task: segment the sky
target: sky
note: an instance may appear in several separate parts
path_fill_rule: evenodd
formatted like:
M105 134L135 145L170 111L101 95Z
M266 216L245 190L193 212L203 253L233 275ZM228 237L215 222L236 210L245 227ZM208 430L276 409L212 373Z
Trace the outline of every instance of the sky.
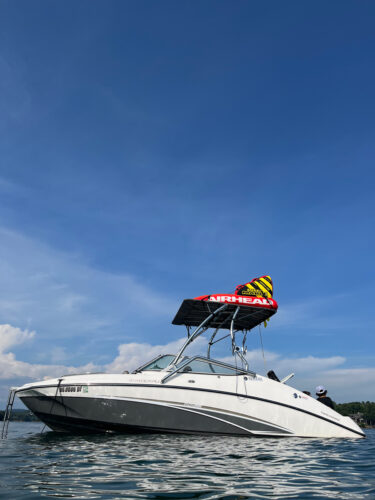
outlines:
M258 329L250 334L248 342L250 368L263 372L273 368L281 378L294 371L293 386L313 392L316 385L324 384L335 401L375 400L374 238L375 80L375 3L367 0L322 2L229 0L173 1L82 0L75 2L0 0L0 407L4 406L8 388L45 377L90 370L115 372L134 368L160 353L175 352L184 339L184 328L170 325L182 299L212 293L232 293L238 284L268 273L272 277L279 310L262 333L265 356L264 364ZM203 338L194 349L205 351ZM229 351L218 350L217 357L226 357Z

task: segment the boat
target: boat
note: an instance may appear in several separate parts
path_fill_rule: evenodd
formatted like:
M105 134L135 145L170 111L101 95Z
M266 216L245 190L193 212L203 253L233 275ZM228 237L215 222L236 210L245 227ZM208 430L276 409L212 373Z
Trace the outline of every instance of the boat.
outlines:
M161 354L130 373L113 374L107 373L90 373L70 375L26 384L13 390L23 403L52 430L62 432L100 432L214 434L259 437L287 437L360 438L366 435L351 418L342 415L287 383L293 374L281 380L271 370L265 377L249 369L246 358L248 334L251 330L267 321L277 312L278 304L272 297L272 280L267 276L263 283L254 281L236 289L235 294L211 294L183 300L172 324L186 326L188 338L177 353ZM225 340L229 343L234 362L228 363L211 357L212 346ZM199 336L209 332L206 355L187 356L187 349Z

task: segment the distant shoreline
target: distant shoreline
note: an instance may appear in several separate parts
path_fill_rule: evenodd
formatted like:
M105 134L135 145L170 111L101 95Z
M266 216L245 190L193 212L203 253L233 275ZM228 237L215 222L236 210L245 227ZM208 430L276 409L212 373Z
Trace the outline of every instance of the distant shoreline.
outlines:
M30 410L22 409L13 409L11 415L10 421L35 422L40 422L40 418L39 420ZM0 422L2 422L4 418L4 411L0 409Z

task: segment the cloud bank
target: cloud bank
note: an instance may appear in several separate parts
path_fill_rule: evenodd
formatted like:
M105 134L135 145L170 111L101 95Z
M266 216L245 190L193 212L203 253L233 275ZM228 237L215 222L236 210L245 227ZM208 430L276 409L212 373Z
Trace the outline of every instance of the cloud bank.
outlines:
M328 388L331 395L336 401L375 400L375 368L344 368L345 358L340 356L321 358L310 356L299 358L290 358L284 357L277 353L269 351L265 352L266 367L260 350L253 350L248 352L247 358L251 369L263 374L271 368L282 378L291 372L295 372L296 376L292 385L302 390L309 390L313 393L315 386L321 384ZM0 377L3 381L1 399L5 399L5 381L14 382L18 385L35 380L67 374L95 371L103 371L111 373L119 373L125 370L132 370L160 354L176 353L184 342L184 338L162 345L152 345L148 343L124 343L118 346L118 354L110 363L103 365L91 363L80 366L69 366L61 364L41 364L25 362L17 359L15 355L10 349L32 342L35 333L6 324L0 326ZM204 352L205 340L202 335L188 353L192 355ZM233 357L224 357L222 361L233 362ZM63 357L63 353L58 352L56 357Z
M34 338L35 332L31 332L6 324L0 326L0 379L9 380L19 379L21 384L27 381L41 379L48 377L55 377L63 374L67 374L97 370L97 366L92 363L89 363L83 366L75 367L55 364L38 364L30 363L18 360L13 352L7 352L12 348L20 344L26 343L30 341Z

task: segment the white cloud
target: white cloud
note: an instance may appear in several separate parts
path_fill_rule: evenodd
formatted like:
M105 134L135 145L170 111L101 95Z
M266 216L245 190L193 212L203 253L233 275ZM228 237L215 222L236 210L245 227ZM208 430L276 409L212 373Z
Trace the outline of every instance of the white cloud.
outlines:
M66 350L64 347L56 347L52 349L52 350L49 358L52 363L56 363L65 361L68 357Z
M357 401L375 401L375 368L337 368L339 369L323 370L309 375L306 373L297 379L297 388L304 389L310 390L313 394L317 385L324 385L327 389L330 395L336 402Z
M313 372L315 373L324 370L328 368L332 368L345 363L346 359L341 356L333 356L325 358L321 358L312 356L308 356L300 358L283 358L279 355L275 355L275 357L272 361L272 366L278 371L286 375L286 372L294 371L300 373L309 373Z
M29 363L17 360L15 354L7 351L11 348L29 341L33 339L34 333L27 330L22 330L16 327L9 325L0 325L0 379L7 380L21 379L25 380L34 379L41 379L45 377L54 377L63 374L91 371L98 369L93 363L89 363L83 366L77 367L67 366L55 364L39 364Z
M187 338L181 338L177 340L163 345L156 345L154 346L148 343L135 343L121 344L118 348L119 354L113 361L105 367L107 372L118 373L126 370L130 371L135 369L150 360L161 354L176 354ZM191 346L188 347L189 351L188 350L189 355L193 355L198 354L202 347L206 342L203 337L198 337Z
M114 373L120 373L125 370L131 371L140 366L144 363L156 357L160 354L171 354L176 353L183 343L184 338L164 345L159 345L153 346L147 343L137 343L121 344L118 348L118 354L114 360L106 366L106 371Z
M293 371L304 374L314 372L314 373L338 366L345 363L346 359L341 356L333 356L325 358L320 358L312 356L308 356L300 358L286 358L277 353L269 351L265 351L265 364L264 362L261 350L258 349L249 351L248 350L247 357L250 369L260 373L264 373L271 369L280 375L281 378ZM220 358L224 361L231 362L232 357Z
M90 363L80 367L69 367L61 365L51 365L33 364L17 360L13 353L0 353L0 360L1 365L0 370L0 379L31 379L36 380L46 378L50 378L66 374L85 372L96 370L96 366L94 364Z
M0 327L0 354L7 350L11 347L18 344L22 344L27 341L32 339L36 332L30 332L27 330L21 330L20 328L14 327L8 324L2 324Z

